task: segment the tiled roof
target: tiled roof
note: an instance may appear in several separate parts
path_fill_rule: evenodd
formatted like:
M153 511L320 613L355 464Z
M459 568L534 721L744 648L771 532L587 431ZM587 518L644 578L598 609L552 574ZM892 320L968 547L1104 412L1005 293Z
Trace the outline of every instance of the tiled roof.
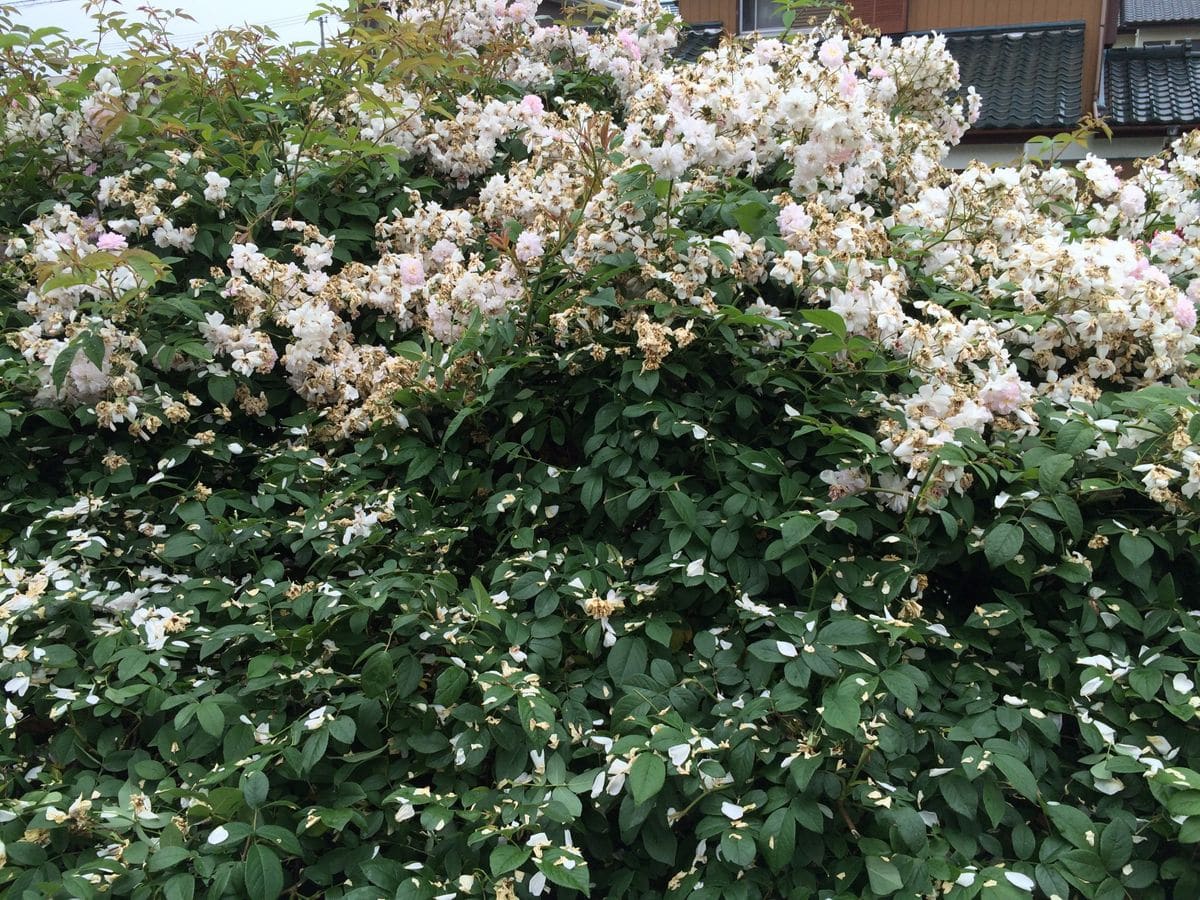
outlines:
M701 23L691 23L680 29L677 45L673 53L676 58L689 62L695 62L704 51L718 47L724 32L724 26L720 21Z
M982 112L974 129L1043 129L1074 125L1082 116L1081 98L1085 26L1083 22L1061 22L1033 25L944 31L948 49L959 64L962 87L974 86L982 97Z
M1183 23L1188 22L1200 22L1200 0L1121 0L1121 26L1128 26Z
M1106 51L1104 66L1104 94L1101 100L1113 124L1118 126L1175 124L1190 125L1200 122L1200 45L1191 41L1174 45L1138 48L1114 48Z

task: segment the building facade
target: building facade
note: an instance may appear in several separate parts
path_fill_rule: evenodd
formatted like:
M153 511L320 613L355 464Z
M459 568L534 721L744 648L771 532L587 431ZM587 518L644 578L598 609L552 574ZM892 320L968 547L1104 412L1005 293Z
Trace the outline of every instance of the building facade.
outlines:
M1145 141L1168 140L1183 132L1200 126L1200 0L1121 0L1119 14L1110 25L1097 100L1098 111L1110 122L1115 133L1128 139L1139 137Z

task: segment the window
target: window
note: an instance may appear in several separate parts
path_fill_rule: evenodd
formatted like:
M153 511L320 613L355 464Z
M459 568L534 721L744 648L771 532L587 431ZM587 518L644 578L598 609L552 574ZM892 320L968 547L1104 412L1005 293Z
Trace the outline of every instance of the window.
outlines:
M783 9L772 0L741 0L740 23L739 31L744 33L758 31L782 30L783 26Z
M740 0L739 25L739 33L781 31L784 27L783 17L786 10L774 0ZM830 7L809 7L795 10L794 29L801 30L814 27L825 21L831 11Z

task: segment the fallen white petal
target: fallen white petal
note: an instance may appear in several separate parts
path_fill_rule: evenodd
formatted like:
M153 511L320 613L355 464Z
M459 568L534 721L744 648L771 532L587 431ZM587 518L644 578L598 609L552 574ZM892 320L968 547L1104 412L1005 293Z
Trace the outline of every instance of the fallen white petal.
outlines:
M735 821L741 819L745 811L743 807L733 803L726 801L722 803L721 810L724 815L731 820Z
M1006 879L1013 885L1020 889L1031 892L1034 890L1035 884L1033 879L1021 873L1015 872L1006 872L1004 874Z

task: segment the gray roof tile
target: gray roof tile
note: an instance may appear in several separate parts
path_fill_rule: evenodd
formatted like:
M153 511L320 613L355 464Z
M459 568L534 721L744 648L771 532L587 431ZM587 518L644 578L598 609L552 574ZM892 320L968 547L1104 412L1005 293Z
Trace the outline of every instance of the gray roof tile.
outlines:
M703 52L718 47L724 34L724 25L720 21L700 23L688 23L679 30L677 47L672 52L674 57L683 61L695 62Z
M974 129L1031 129L1056 128L1074 125L1082 116L1081 96L1085 26L1083 22L1061 22L1043 24L994 28L946 30L947 49L960 65L960 80L964 87L974 86L983 99L981 115Z
M1133 27L1140 25L1167 24L1189 22L1200 22L1200 0L1121 0L1121 25Z
M1180 44L1155 47L1108 49L1105 54L1103 103L1113 125L1119 126L1142 125L1189 125L1200 123L1200 46L1193 41Z

